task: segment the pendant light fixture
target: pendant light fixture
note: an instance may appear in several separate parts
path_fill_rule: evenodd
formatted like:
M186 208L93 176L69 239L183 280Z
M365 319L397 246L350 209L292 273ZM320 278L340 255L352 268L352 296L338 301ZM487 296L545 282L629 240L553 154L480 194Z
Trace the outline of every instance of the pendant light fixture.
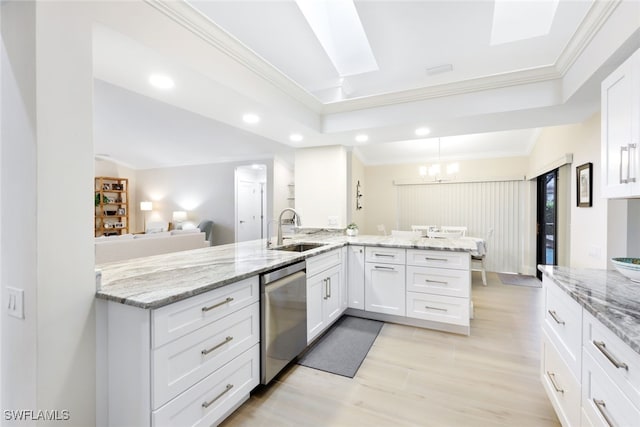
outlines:
M428 166L419 166L419 174L424 181L428 177L432 177L434 182L438 182L449 181L455 179L455 175L459 172L460 168L458 162L450 163L446 165L445 170L446 174L444 177L442 174L441 157L441 138L438 138L438 162Z

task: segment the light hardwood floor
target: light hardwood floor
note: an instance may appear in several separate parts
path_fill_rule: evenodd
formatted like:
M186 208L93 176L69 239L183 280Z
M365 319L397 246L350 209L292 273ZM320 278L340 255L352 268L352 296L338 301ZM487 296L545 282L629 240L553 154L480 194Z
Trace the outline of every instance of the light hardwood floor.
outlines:
M544 392L539 377L542 288L502 285L495 274L488 273L488 287L482 287L479 276L473 275L473 296L475 312L469 337L392 324L385 324L356 376L351 379L293 364L268 387L259 389L222 426L533 426L558 426L559 422Z

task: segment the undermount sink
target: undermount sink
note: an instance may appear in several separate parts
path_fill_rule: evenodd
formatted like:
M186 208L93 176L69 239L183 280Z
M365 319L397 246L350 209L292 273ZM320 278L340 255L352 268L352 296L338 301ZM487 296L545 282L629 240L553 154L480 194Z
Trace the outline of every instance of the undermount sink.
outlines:
M318 243L294 243L296 244L291 244L279 247L270 248L273 250L284 251L295 252L304 252L324 246L326 244Z

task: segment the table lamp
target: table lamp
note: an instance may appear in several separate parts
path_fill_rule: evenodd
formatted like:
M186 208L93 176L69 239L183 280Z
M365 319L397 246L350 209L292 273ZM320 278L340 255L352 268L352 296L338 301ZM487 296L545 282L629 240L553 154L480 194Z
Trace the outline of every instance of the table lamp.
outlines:
M140 203L140 209L143 213L144 211L143 222L143 231L146 232L146 212L151 211L153 206L151 201L143 201L141 202Z

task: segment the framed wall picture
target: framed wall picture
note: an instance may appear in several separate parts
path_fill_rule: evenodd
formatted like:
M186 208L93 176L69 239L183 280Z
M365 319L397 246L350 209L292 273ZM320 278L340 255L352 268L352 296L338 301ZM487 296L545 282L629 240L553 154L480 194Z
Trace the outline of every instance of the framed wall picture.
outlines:
M592 163L586 163L576 168L577 196L577 207L592 207Z

